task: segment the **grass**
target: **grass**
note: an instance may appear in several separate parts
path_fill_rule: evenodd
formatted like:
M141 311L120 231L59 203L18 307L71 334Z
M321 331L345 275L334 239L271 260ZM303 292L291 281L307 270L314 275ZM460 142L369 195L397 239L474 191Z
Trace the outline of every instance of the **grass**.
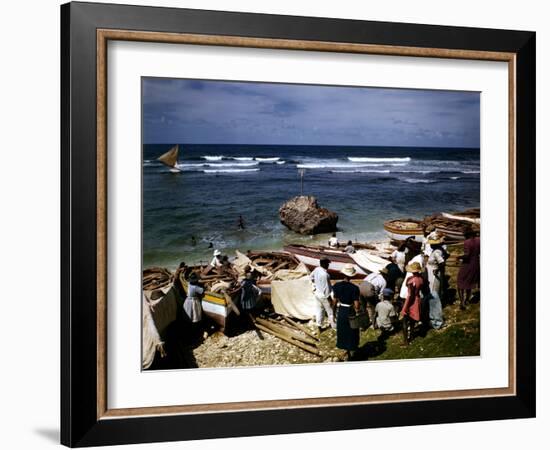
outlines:
M413 340L408 347L402 348L403 338L401 330L397 331L386 340L379 340L380 331L370 329L361 333L360 344L360 349L357 355L359 359L378 360L428 358L442 357L473 356L480 356L480 303L470 304L465 311L460 310L458 298L446 299L449 304L444 305L443 311L447 327L440 330L430 329L419 334L415 334ZM453 257L449 259L446 272L449 277L449 292L453 295L456 291L456 279L459 268L457 264L452 264ZM454 245L447 248L452 257L462 254L462 245Z

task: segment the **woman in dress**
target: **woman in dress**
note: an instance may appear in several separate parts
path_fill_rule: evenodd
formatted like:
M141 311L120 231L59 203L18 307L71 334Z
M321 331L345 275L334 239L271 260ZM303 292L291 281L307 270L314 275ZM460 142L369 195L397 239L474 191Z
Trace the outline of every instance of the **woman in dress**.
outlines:
M432 328L439 329L444 326L444 321L441 300L443 284L445 280L445 262L447 254L443 247L443 239L436 236L436 238L427 240L432 250L426 265L428 277L430 295L428 300L429 314L429 321Z
M200 286L199 281L198 275L194 272L189 276L188 283L187 295L183 305L184 310L189 318L193 324L200 322L202 318L202 312L201 299L204 292L204 288Z
M457 277L457 286L460 303L460 309L464 310L470 299L472 289L474 289L479 285L480 279L480 238L475 234L477 233L470 228L464 232L465 239L464 244L464 255L458 258L462 260L462 264Z
M421 293L423 288L424 282L422 275L422 266L417 262L411 262L406 268L407 272L412 274L405 283L407 288L407 295L400 314L402 321L403 335L404 339L403 346L408 346L411 340L412 330L416 322L420 321L421 317Z
M352 329L349 322L350 311L353 309L357 312L361 310L360 301L360 293L359 289L355 284L351 283L351 278L357 273L353 264L346 264L341 272L344 276L344 280L337 283L333 286L333 295L338 308L337 311L337 339L336 346L341 349L346 350L349 358L353 357L353 352L358 349L359 339L359 329Z

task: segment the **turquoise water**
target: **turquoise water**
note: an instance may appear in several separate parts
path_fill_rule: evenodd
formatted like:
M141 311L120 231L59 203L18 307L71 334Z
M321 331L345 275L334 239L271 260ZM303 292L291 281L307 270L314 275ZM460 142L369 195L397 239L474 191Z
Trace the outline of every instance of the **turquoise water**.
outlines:
M170 173L169 169L155 160L172 145L150 144L143 148L143 266L160 265L174 268L181 260L191 264L210 260L214 247L232 256L234 250L277 249L289 243L311 243L328 240L328 235L301 236L289 231L279 222L278 209L284 201L301 193L300 170L304 171L303 194L316 196L320 204L339 214L339 238L365 241L385 238L383 222L392 218L418 217L442 211L451 211L480 206L479 149L299 146L194 145L180 144L179 166L181 173ZM239 230L238 215L244 216L245 230Z

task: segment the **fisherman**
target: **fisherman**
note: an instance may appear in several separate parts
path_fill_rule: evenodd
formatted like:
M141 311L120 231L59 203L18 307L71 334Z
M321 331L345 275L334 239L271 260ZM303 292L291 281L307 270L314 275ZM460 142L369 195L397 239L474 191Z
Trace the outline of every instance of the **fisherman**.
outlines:
M239 302L241 311L244 312L245 320L249 319L252 324L254 323L253 312L257 306L261 297L262 291L256 284L256 279L252 270L250 270L245 273L245 278L240 282L241 293Z
M421 320L421 302L424 280L421 274L422 268L418 262L411 262L405 269L412 274L407 280L405 284L407 289L407 295L400 314L400 318L402 319L403 339L404 337L403 346L408 346L411 340L414 324Z
M406 242L400 245L391 255L392 258L394 262L398 265L399 269L403 272L405 271L405 264L407 256L407 254L409 251L408 247Z
M222 261L221 252L219 249L215 249L213 253L213 257L210 263L210 266L215 267L221 267L222 265Z
M316 324L320 332L322 329L322 324L324 315L323 310L326 312L330 326L336 328L333 311L329 301L332 292L332 288L328 271L330 260L326 258L322 258L320 261L320 266L315 268L311 274L310 278L314 285L314 294L316 301Z
M432 251L431 247L428 242L428 238L429 240L431 235L432 239L434 236L431 234L435 232L433 225L426 225L423 230L423 234L421 246L421 253L429 257Z
M344 250L346 253L351 254L355 253L356 251L353 245L351 240L348 240L347 244Z
M334 232L328 242L328 246L331 248L338 248L339 246L339 242L335 232Z
M191 244L192 246L196 246L197 242L195 236L193 236L195 235L191 236Z
M387 287L387 282L386 278L388 273L387 267L383 267L379 271L370 273L359 286L361 298L361 302L366 309L372 324L374 321L375 306L381 298L382 291Z
M239 230L244 230L245 228L244 220L242 216L243 215L239 215L238 222L238 226Z
M334 301L337 306L337 336L336 347L347 351L348 358L352 358L359 345L359 336L360 330L351 328L349 320L350 312L354 309L357 314L361 311L360 295L359 288L351 282L351 278L356 274L356 270L353 264L346 264L341 272L344 276L344 280L335 284L333 289Z
M375 316L374 327L378 328L382 331L381 338L387 337L387 334L394 330L394 323L397 318L397 315L394 307L392 303L394 292L392 289L386 288L382 291L383 299L375 306Z
M396 293L399 293L404 279L405 274L395 262L393 258L390 256L390 263L386 267L388 273L386 279L387 285L386 287L390 289Z
M429 308L429 317L430 325L435 329L441 329L444 325L444 321L441 302L442 290L445 274L445 258L446 253L443 247L443 238L438 236L427 241L432 250L426 264L430 294L431 294L428 302Z

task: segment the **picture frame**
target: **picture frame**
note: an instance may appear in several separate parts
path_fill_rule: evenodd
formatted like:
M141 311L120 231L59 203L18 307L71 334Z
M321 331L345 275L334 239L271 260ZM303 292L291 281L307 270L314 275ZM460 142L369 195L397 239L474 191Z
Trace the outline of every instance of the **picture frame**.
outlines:
M535 417L535 263L532 257L535 247L535 36L533 32L241 13L72 2L61 6L61 203L62 207L61 228L61 443L71 447L245 436ZM146 408L110 409L107 403L107 203L107 47L108 41L128 41L276 49L345 53L495 61L506 61L509 72L509 193L509 284L507 288L510 312L509 329L509 386L504 388L454 392L433 392L360 397L278 400L200 405L178 405Z

